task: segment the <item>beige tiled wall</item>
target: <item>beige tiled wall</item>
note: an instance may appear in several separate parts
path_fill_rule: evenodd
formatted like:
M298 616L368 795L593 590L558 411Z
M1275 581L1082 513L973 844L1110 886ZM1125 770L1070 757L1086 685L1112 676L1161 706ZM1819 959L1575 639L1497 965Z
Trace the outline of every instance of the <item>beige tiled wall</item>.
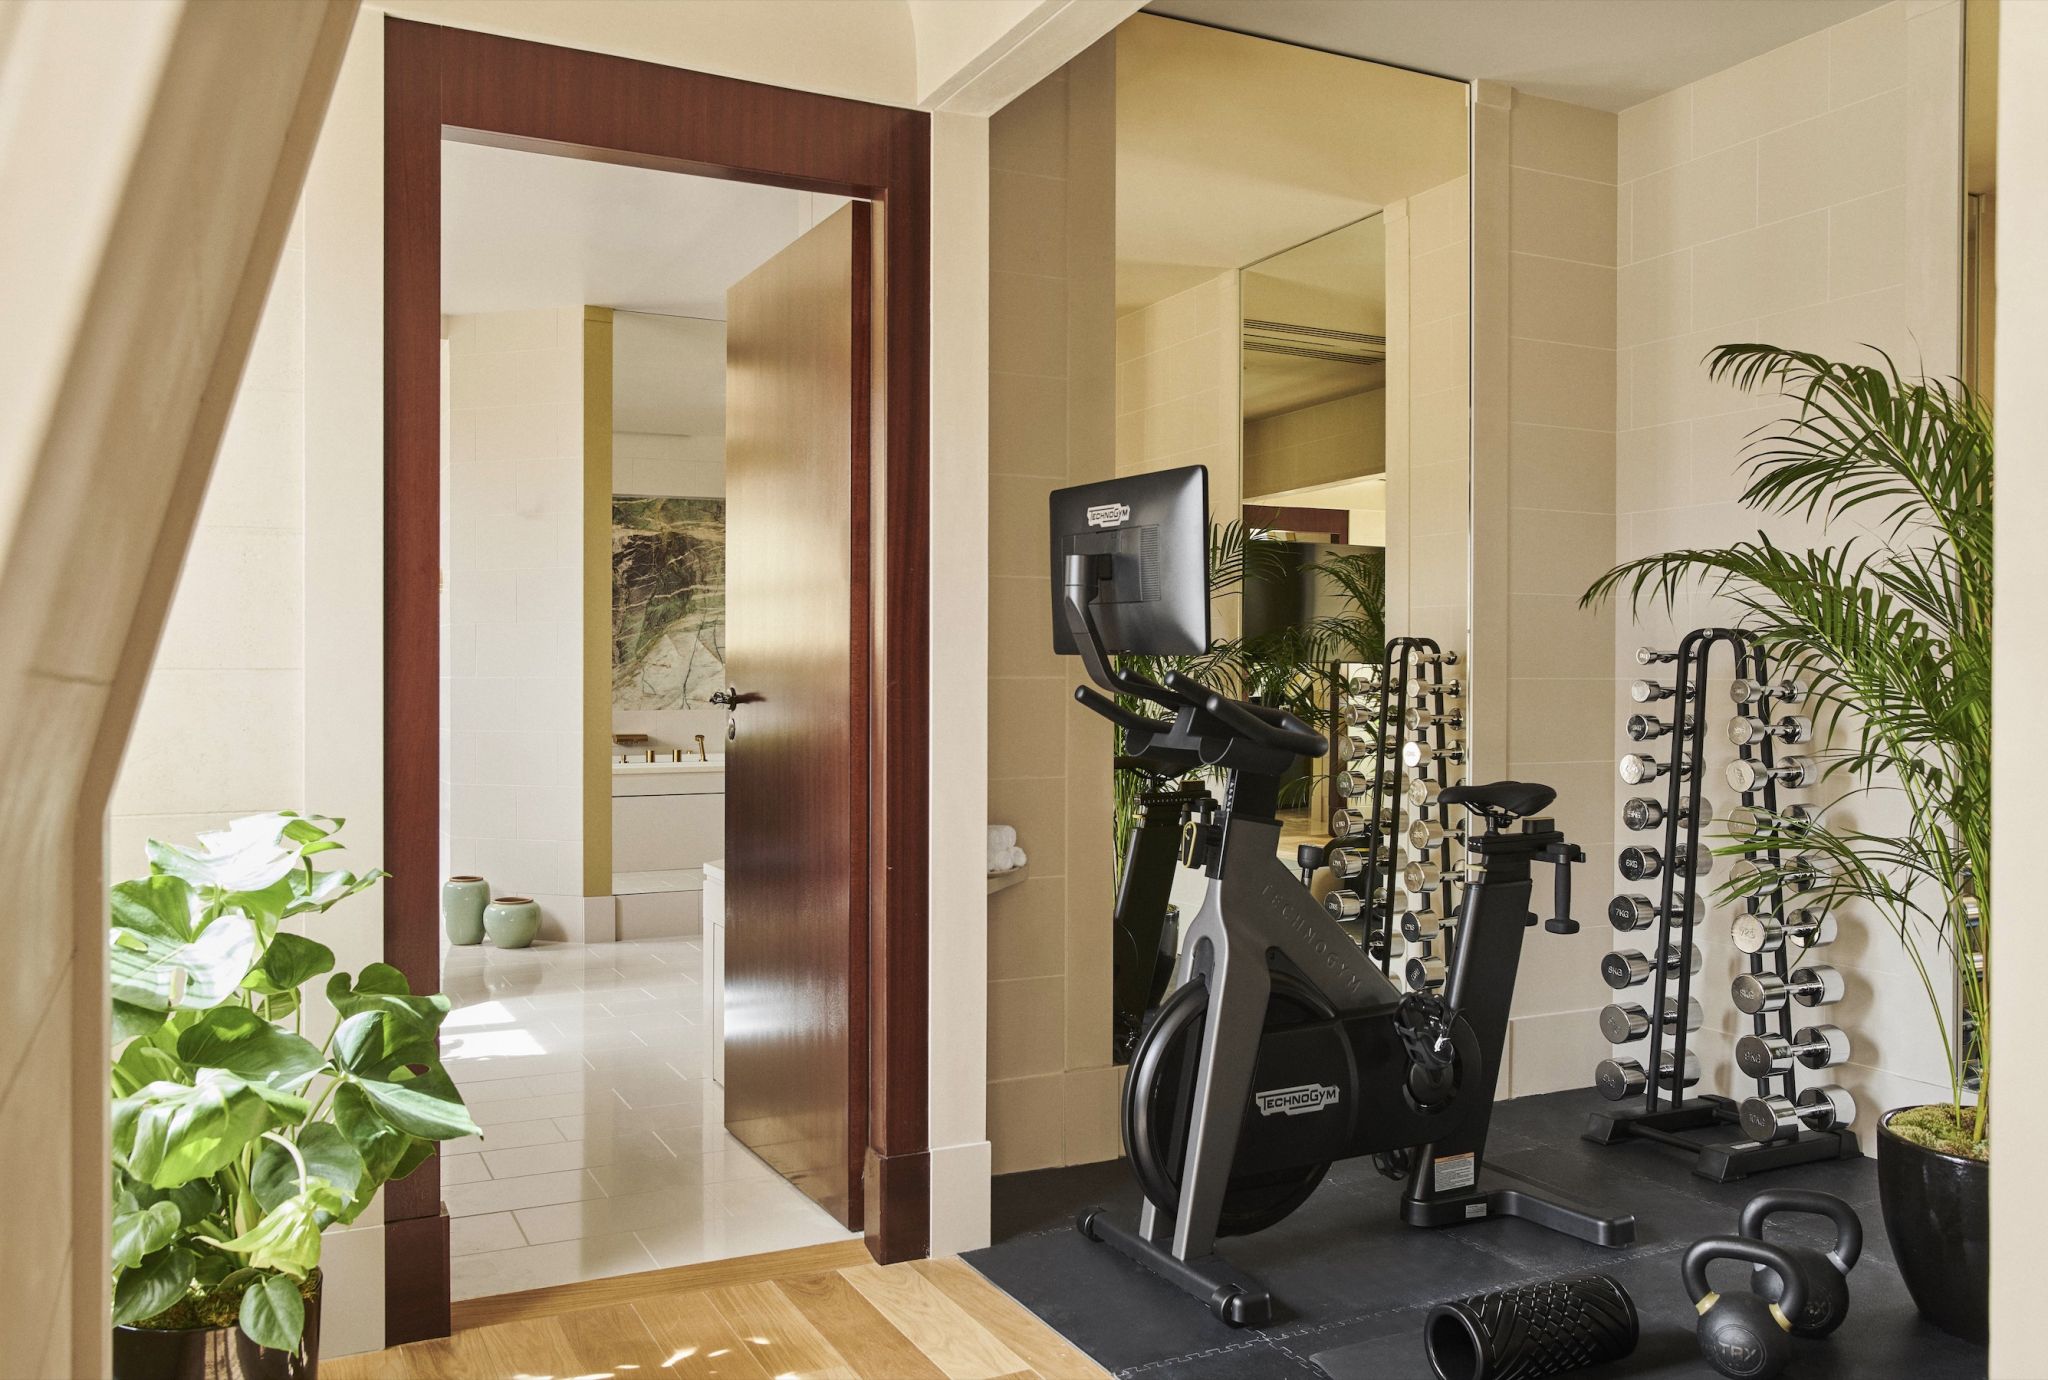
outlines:
M1466 642L1468 595L1467 538L1469 488L1469 178L1462 176L1385 207L1388 364L1384 406L1387 490L1387 629L1390 636L1425 636L1462 652Z
M996 1173L1115 1158L1118 1151L1115 1105L1121 1071L1110 1063L1111 728L1070 698L1079 663L1052 654L1046 496L1058 486L1113 477L1115 424L1113 52L1107 40L1000 112L991 121L991 226L989 819L1014 826L1030 860L1027 879L989 899L988 1130Z
M1248 421L1244 424L1244 489L1247 500L1315 485L1324 485L1380 473L1384 462L1386 395L1383 387Z
M1948 376L1958 368L1961 3L1892 3L1621 113L1619 117L1617 239L1616 555L1625 558L1680 546L1727 543L1765 527L1776 540L1805 544L1830 539L1794 519L1759 516L1735 505L1742 481L1736 462L1750 430L1787 414L1785 400L1760 400L1708 381L1700 358L1721 342L1760 341L1851 357L1865 343L1891 351L1905 370ZM1879 1110L1947 1093L1942 1061L1924 994L1897 939L1873 916L1854 917L1825 956L1848 976L1849 998L1821 1015L1851 1032L1854 1061L1833 1074L1859 1097L1866 1142ZM1711 622L1727 608L1692 597L1672 617L1621 618L1611 648L1616 676L1633 676L1638 644L1669 645L1677 630ZM1710 1028L1733 1030L1737 1019L1725 991L1733 962L1719 913L1709 922L1704 990ZM1705 777L1709 796L1726 808L1718 701ZM1730 1041L1710 1038L1701 1047L1710 1082L1727 1079ZM1618 691L1609 708L1606 741L1621 749L1619 723L1630 706Z
M1239 273L1232 269L1165 299L1119 316L1115 324L1115 473L1132 475L1200 463L1209 467L1210 506L1218 522L1236 518L1243 496L1241 473Z
M1614 181L1616 124L1614 114L1516 93L1510 109L1506 170L1510 197L1508 235L1506 464L1488 481L1506 492L1480 497L1505 504L1506 657L1505 698L1501 763L1509 779L1541 781L1559 791L1552 817L1588 855L1576 892L1583 929L1573 938L1530 930L1517 988L1509 1060L1509 1086L1514 1096L1585 1085L1598 1039L1592 1012L1598 957L1609 945L1600 913L1612 867L1612 762L1608 758L1612 613L1579 610L1576 595L1613 560L1615 309ZM1548 917L1549 897L1539 895L1535 909Z

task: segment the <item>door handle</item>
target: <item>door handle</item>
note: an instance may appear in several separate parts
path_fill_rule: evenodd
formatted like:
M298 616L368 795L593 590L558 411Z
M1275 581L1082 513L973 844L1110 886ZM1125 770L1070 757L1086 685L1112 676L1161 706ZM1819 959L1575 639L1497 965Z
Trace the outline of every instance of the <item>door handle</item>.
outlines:
M736 687L728 686L725 690L715 691L708 697L711 704L731 707L741 702Z

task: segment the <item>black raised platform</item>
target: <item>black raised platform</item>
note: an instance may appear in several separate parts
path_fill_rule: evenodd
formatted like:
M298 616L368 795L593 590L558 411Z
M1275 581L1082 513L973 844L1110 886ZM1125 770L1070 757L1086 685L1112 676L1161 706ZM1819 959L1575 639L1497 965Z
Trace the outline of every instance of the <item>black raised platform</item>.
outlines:
M1625 1250L1604 1249L1508 1218L1441 1231L1410 1228L1399 1221L1400 1185L1380 1177L1363 1160L1338 1163L1308 1204L1268 1233L1219 1242L1219 1253L1262 1278L1277 1300L1271 1324L1237 1330L1214 1319L1202 1304L1072 1228L1076 1210L1102 1204L1134 1215L1138 1193L1121 1163L1007 1176L995 1181L995 1246L967 1256L969 1263L1113 1372L1159 1380L1208 1380L1330 1376L1337 1380L1419 1380L1429 1375L1421 1344L1423 1316L1432 1302L1572 1272L1599 1269L1620 1278L1641 1311L1644 1337L1635 1357L1584 1373L1590 1380L1710 1376L1693 1343L1693 1311L1679 1281L1678 1254L1698 1236L1732 1231L1740 1205L1764 1185L1822 1189L1850 1200L1864 1221L1866 1250L1851 1279L1853 1302L1848 1325L1826 1342L1801 1342L1791 1375L1807 1380L1911 1376L1916 1380L1977 1380L1985 1374L1985 1351L1947 1336L1919 1318L1894 1266L1879 1211L1874 1161L1858 1159L1786 1167L1746 1182L1718 1184L1694 1174L1694 1154L1653 1144L1602 1148L1581 1139L1589 1113L1612 1106L1588 1090L1503 1102L1492 1119L1489 1162L1554 1192L1637 1215L1636 1241ZM1771 1233L1822 1246L1818 1226L1789 1217Z

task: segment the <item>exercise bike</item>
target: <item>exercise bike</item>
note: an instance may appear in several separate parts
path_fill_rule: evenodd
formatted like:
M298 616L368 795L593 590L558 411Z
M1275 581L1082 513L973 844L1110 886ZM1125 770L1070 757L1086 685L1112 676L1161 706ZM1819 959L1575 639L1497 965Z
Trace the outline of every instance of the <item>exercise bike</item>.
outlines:
M1122 1105L1123 1143L1146 1200L1134 1227L1097 1208L1080 1215L1078 1229L1191 1293L1231 1326L1271 1321L1271 1293L1213 1252L1217 1238L1262 1231L1303 1205L1334 1161L1367 1155L1407 1176L1400 1212L1411 1226L1444 1226L1509 1215L1606 1247L1633 1240L1633 1218L1482 1180L1485 1143L1525 927L1534 861L1556 866L1554 932L1571 932L1569 866L1584 855L1538 814L1556 797L1550 787L1517 781L1447 788L1440 799L1473 812L1471 877L1461 908L1458 947L1442 996L1400 992L1278 858L1280 779L1296 758L1323 756L1325 740L1285 710L1231 698L1176 672L1157 682L1112 667L1112 652L1189 653L1207 647L1206 472L1192 467L1056 491L1051 498L1055 651L1079 655L1095 687L1076 687L1076 700L1121 728L1125 753L1161 776L1219 767L1228 774L1222 808L1187 825L1182 860L1208 875L1207 897L1180 942L1169 994L1148 1021L1133 1053ZM1116 697L1165 709L1167 719L1131 710Z

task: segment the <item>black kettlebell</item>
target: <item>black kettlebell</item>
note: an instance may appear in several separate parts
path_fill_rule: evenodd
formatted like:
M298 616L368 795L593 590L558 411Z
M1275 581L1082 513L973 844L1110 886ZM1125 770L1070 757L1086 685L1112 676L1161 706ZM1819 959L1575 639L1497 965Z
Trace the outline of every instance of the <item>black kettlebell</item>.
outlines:
M1783 1370L1792 1358L1791 1320L1806 1304L1805 1288L1796 1265L1785 1251L1764 1242L1741 1237L1707 1237L1691 1245L1682 1261L1682 1277L1699 1315L1697 1335L1703 1355L1718 1373L1741 1380L1768 1380ZM1723 1294L1711 1289L1706 1272L1708 1263L1722 1259L1738 1260L1775 1269L1786 1282L1782 1299L1771 1302L1749 1292Z
M1792 1313L1794 1335L1818 1338L1832 1333L1845 1319L1850 1301L1847 1275L1860 1255L1863 1233L1859 1217L1846 1201L1824 1192L1790 1189L1770 1189L1756 1195L1743 1209L1738 1228L1741 1237L1763 1240L1763 1221L1777 1213L1806 1213L1828 1217L1836 1227L1835 1247L1825 1252L1808 1247L1780 1244L1780 1248L1793 1262L1805 1290L1805 1307ZM1752 1279L1752 1291L1768 1301L1778 1301L1783 1290L1779 1274L1773 1267L1757 1266Z

